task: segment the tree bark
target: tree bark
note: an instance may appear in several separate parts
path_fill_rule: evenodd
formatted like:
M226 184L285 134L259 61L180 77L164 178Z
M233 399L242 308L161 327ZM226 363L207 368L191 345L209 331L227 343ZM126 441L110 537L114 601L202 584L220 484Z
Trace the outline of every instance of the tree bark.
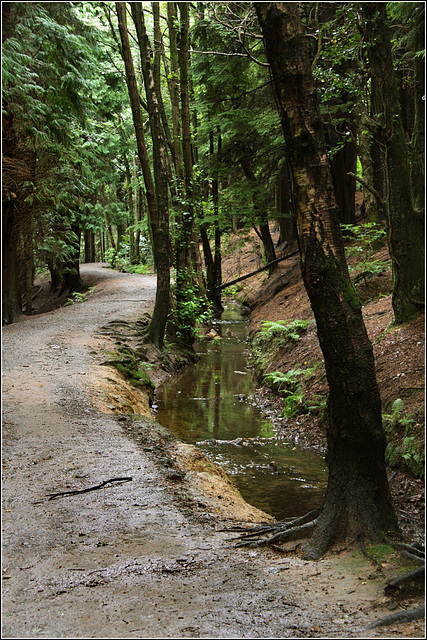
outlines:
M276 207L278 215L278 220L280 232L278 246L282 245L286 242L288 247L293 246L297 239L296 217L292 201L292 197L288 163L285 158L280 167L277 179L277 192Z
M177 233L175 244L176 290L176 313L177 335L181 343L186 347L191 348L194 342L194 328L196 319L193 312L188 312L189 304L198 294L197 290L198 286L196 274L195 255L193 250L194 208L194 197L192 181L193 159L191 145L191 127L189 97L189 80L188 76L189 62L189 8L188 3L178 2L180 17L180 28L178 36L179 47L178 51L180 90L181 118L182 146L182 174L184 198L178 218Z
M333 156L331 160L331 168L336 200L340 214L340 222L344 224L355 224L355 201L356 183L355 179L348 176L349 172L356 173L356 150L355 145L351 142L346 142Z
M411 175L414 198L414 205L415 211L423 215L425 208L425 61L423 56L417 55L414 62L415 73L414 82L415 80L414 92L414 129L411 142L412 160L412 171ZM419 55L425 48L425 36L424 9L418 13L416 28L416 50Z
M385 206L387 218L389 252L392 260L393 294L392 299L395 320L397 324L409 321L424 309L424 216L414 210L411 194L410 170L406 137L403 129L391 51L390 38L385 3L363 3L362 8L365 19L364 34L368 54L372 89L373 111L379 122L377 140L385 155Z
M95 262L95 235L93 231L89 230L84 230L84 237L85 259L85 263L91 263Z
M317 558L336 542L362 535L372 540L380 540L384 532L398 529L390 495L384 459L385 437L382 425L380 396L376 380L373 351L363 322L360 303L350 280L346 263L337 207L311 69L311 62L297 3L259 3L254 4L265 40L266 50L280 107L280 114L293 180L302 274L315 316L319 341L324 357L329 389L329 422L327 430L329 478L325 500L312 537L305 548L306 557Z
M143 69L148 80L144 78L147 94L151 101L150 123L152 127L154 160L157 173L156 189L154 185L145 141L138 89L127 29L126 8L126 3L117 1L116 5L122 48L122 54L125 65L126 77L137 143L138 155L140 161L144 179L152 233L153 251L157 274L157 284L155 305L150 323L147 332L147 339L155 344L159 348L163 348L166 324L169 311L170 294L169 223L167 195L167 181L166 174L162 175L162 153L165 153L159 128L159 117L156 97L153 90L153 82L151 66L145 66L145 55L141 52L144 62ZM137 29L140 29L140 46L144 46L144 39L141 7L133 3L132 9L136 19ZM166 181L166 190L164 185Z
M17 240L18 232L16 224L17 213L16 213L14 200L3 201L2 222L2 239L3 251L2 274L2 307L3 311L2 324L11 324L17 320L21 312L21 306L18 299L17 247Z
M173 144L173 158L175 166L175 171L178 179L182 179L182 161L181 142L181 129L179 113L179 87L178 83L179 71L179 66L177 42L177 32L176 28L177 22L176 2L167 2L167 8L168 30L169 36L170 58L170 73L168 73L168 83L171 106L172 116Z

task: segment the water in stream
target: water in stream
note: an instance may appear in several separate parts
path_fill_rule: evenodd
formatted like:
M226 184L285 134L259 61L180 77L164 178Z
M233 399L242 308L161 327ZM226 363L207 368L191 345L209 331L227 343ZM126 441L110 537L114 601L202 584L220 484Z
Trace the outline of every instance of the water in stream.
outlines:
M197 363L186 368L157 391L158 412L156 418L161 424L175 433L182 441L197 445L207 457L222 467L232 479L246 501L279 519L301 515L321 504L326 485L326 465L323 458L313 453L301 450L292 443L276 438L272 423L263 417L260 411L248 401L256 386L256 381L247 364L246 340L248 325L242 318L238 307L229 305L214 326L222 338L217 344L211 343L199 346L200 359Z

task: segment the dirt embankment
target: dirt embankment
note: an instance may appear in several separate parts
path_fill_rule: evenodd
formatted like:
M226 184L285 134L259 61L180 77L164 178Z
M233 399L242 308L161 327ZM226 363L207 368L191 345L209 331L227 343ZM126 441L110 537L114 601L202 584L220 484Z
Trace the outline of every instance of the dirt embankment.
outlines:
M369 259L387 264L383 273L360 279L357 258L350 258L349 263L353 269L351 275L358 281L356 288L363 306L363 315L369 336L373 344L377 375L383 406L383 413L391 416L394 401L400 400L400 408L395 417L385 421L385 427L389 426L390 469L389 474L391 488L402 529L409 539L422 541L424 537L424 481L416 477L423 465L416 465L417 456L424 457L424 429L425 345L424 316L404 326L394 327L391 300L392 287L389 256L386 248L381 248ZM264 322L305 320L310 322L306 330L301 331L300 340L278 346L265 361L256 363L260 376L260 386L254 398L274 423L278 433L295 441L301 446L323 452L326 450L326 427L322 414L328 391L321 350L318 343L313 315L300 273L299 256L279 263L274 274L269 277L264 272L238 284L240 299L250 312L250 333L253 337ZM284 373L314 366L315 370L302 384L301 410L296 410L294 416L283 416L284 396L263 384L263 374L279 371ZM261 264L259 241L252 231L246 243L237 238L233 239L224 261L223 278L225 282L256 269Z
M396 557L387 558L380 573L355 549L314 562L302 561L298 556L267 549L236 549L231 541L232 534L222 531L230 523L231 509L219 511L218 503L229 500L210 479L219 473L205 468L197 451L189 450L148 417L130 414L134 391L124 386L116 369L102 364L117 347L103 329L124 321L129 328L152 306L155 292L154 277L114 273L97 265L84 265L83 274L96 289L85 302L27 318L3 330L3 384L3 638L189 638L382 637L381 629L365 631L366 625L389 612L390 608L408 608L413 603L382 595L387 576L395 572ZM421 622L387 628L387 637L424 637ZM118 478L132 478L126 482L114 482L94 491L66 494ZM191 480L198 473L204 475L208 470L211 493ZM247 512L239 518L255 519L254 513ZM61 492L65 493L51 500L49 494Z

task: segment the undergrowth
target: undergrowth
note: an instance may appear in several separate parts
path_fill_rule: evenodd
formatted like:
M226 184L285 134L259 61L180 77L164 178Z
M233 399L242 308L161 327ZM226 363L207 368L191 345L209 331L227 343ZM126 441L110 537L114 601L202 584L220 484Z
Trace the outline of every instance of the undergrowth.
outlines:
M300 414L318 414L324 417L326 410L327 404L325 396L319 394L311 395L307 394L306 384L309 379L313 377L315 373L323 363L319 362L311 366L303 369L293 369L286 372L277 371L263 375L264 380L275 390L284 396L284 407L281 415L287 418L292 418Z
M384 428L387 440L387 445L385 455L386 461L390 467L395 468L405 467L416 477L422 478L425 474L425 456L423 440L418 433L419 426L411 414L404 415L404 401L399 398L394 401L389 414L383 414L383 420Z
M286 346L291 345L299 341L302 334L306 331L311 321L301 320L298 319L287 323L284 321L265 321L261 323L260 329L251 341L251 347L252 355L251 362L258 373L264 373L269 369L279 351L283 350Z
M111 366L115 368L134 386L148 393L150 400L152 400L154 392L154 385L145 368L148 365L143 365L130 347L122 346L117 353L115 352L111 353L112 358L102 363L102 365Z
M66 303L62 306L69 306L73 305L77 303L82 303L86 301L89 296L90 295L94 292L96 288L95 286L90 286L86 292L79 292L75 291L71 293L70 297L68 297Z

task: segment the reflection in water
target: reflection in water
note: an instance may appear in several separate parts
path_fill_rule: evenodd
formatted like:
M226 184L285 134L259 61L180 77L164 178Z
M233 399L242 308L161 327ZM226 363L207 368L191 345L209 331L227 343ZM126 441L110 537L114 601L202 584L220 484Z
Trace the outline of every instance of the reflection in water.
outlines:
M198 445L209 458L224 468L247 501L279 519L303 513L318 506L323 498L326 482L326 466L322 457L300 450L292 444L275 438L272 424L262 416L258 409L247 402L247 398L252 394L256 383L252 372L247 369L247 354L244 343L247 333L247 323L242 321L239 309L233 306L225 310L215 327L222 338L219 343L200 346L200 360L187 368L157 391L159 409L156 419L185 442Z

